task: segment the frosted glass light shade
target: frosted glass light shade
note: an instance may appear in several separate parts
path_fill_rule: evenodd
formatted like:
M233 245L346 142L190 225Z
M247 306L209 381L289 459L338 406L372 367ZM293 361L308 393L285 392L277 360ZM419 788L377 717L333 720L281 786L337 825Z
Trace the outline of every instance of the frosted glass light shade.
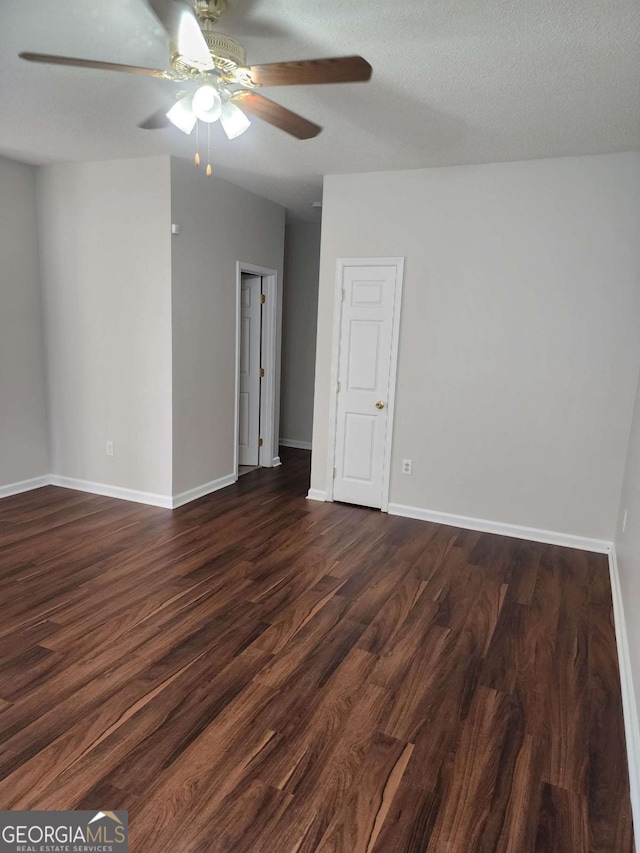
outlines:
M185 4L181 3L182 10L180 14L177 45L179 53L188 64L200 70L208 70L214 68L214 62L193 10Z
M197 89L192 99L192 108L196 117L206 123L212 123L219 119L222 111L222 103L220 95L214 87L209 85L204 85Z
M176 102L166 114L167 118L179 129L184 133L188 135L192 132L197 120L192 109L192 95L187 95Z
M250 126L251 122L241 110L236 105L228 100L222 107L220 119L223 129L229 140L234 139L246 131Z

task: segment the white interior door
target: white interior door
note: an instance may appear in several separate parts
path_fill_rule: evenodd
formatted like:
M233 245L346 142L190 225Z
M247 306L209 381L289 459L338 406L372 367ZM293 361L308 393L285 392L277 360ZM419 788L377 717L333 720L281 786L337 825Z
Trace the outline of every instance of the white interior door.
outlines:
M335 500L379 508L382 504L385 469L385 445L388 429L390 380L394 341L394 312L396 300L397 267L385 265L375 266L349 266L342 268L342 305L338 373L334 487L333 496Z
M262 280L260 276L247 275L243 274L241 282L240 347L239 431L238 439L239 465L259 465L260 403L261 331L261 290Z

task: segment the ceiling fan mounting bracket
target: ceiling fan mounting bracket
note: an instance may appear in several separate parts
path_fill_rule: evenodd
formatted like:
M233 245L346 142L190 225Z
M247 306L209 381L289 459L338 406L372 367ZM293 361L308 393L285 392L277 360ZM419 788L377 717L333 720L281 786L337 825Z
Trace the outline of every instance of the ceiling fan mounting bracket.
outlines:
M191 4L195 11L197 16L201 23L206 22L210 24L215 24L225 10L227 5L226 0L191 0Z

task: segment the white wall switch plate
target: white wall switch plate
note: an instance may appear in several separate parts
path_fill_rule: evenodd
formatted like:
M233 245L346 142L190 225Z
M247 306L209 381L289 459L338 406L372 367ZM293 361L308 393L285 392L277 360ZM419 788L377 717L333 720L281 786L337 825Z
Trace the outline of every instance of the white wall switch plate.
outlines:
M111 440L107 440L106 443L106 455L112 457L114 456L114 442Z

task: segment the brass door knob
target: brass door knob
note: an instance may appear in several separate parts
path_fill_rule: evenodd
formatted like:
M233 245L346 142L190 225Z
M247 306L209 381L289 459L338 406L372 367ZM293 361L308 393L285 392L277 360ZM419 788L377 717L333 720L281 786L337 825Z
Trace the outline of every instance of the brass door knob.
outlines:
M377 409L383 409L385 405L383 401L379 401L375 404Z

